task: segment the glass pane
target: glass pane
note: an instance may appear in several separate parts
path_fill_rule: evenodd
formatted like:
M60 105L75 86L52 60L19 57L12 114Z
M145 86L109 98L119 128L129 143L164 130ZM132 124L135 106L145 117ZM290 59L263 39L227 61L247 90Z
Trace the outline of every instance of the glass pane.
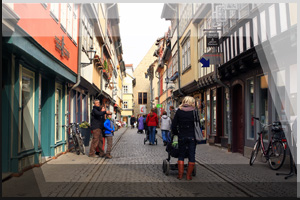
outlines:
M142 93L138 93L138 104L142 104Z
M213 132L216 132L216 90L213 90L212 95L212 100L213 106L212 104L213 108L212 117L213 122L211 123L213 123L212 128Z
M210 135L210 96L211 95L207 94L207 111L206 109L207 118L206 123L207 121L207 135Z
M56 114L55 112L56 118L56 140L61 140L61 124L62 126L61 121L62 117L61 108L61 89L58 89L57 87L56 92Z
M34 138L33 139L34 124L33 119L34 121L34 98L33 93L34 89L33 78L26 73L24 69L23 71L22 78L22 99L21 120L21 149L25 150L33 148Z
M260 76L259 79L259 102L258 100L259 106L259 117L262 122L263 123L268 124L268 76L266 75L264 76ZM268 139L268 134L265 134L265 135L264 139Z
M147 93L143 93L143 104L147 104Z
M229 131L229 122L230 124L229 117L230 117L229 114L229 90L227 87L225 90L225 119L224 117L225 121L224 123L225 129L224 135L228 135Z
M247 81L247 99L246 101L248 105L247 106L247 111L248 115L247 120L247 126L248 138L253 139L254 137L254 124L252 122L252 116L254 116L254 80L252 79Z

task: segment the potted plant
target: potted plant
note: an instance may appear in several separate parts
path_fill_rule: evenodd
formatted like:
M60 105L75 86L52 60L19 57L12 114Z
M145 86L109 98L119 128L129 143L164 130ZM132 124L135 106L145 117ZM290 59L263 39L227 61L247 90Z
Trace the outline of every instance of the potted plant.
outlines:
M80 131L84 140L84 144L85 146L89 146L90 137L91 133L91 128L89 123L85 121L83 122L78 126L80 127Z

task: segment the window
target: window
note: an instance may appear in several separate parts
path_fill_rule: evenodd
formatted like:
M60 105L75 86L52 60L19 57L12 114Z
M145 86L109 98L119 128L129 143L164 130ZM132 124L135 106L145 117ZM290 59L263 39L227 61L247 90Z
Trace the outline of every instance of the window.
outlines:
M128 86L126 85L124 86L123 87L123 93L128 93Z
M254 115L254 82L253 78L248 80L247 81L247 94L246 99L247 97L246 104L246 109L247 117L246 115L247 125L247 138L250 139L254 139L254 123L252 123L252 118Z
M73 20L73 36L72 34L73 39L76 44L78 43L77 36L78 38L78 16L77 18L78 14L78 5L74 5Z
M129 102L125 101L123 103L123 108L126 109L128 108L128 103Z
M215 134L216 130L216 116L217 118L216 113L216 89L215 89L213 90L212 91L212 110L213 108L212 113L212 132L214 132Z
M89 50L93 42L93 33L92 26L91 26L89 21L86 16L86 14L84 14L83 17L83 30L82 28L83 33L81 34L83 34L83 38L84 42L83 43L83 47L86 51Z
M242 53L244 51L243 44L244 46L243 37L243 27L240 27L239 30L239 46L240 50L239 53Z
M145 93L139 92L138 95L138 104L147 104L147 93L143 92Z
M143 104L147 104L147 93L143 93Z
M206 104L207 104L206 109L207 118L206 122L207 128L206 127L207 133L206 132L207 136L210 135L210 96L208 91L207 95L207 99Z
M31 149L34 147L34 119L35 105L34 101L35 97L35 82L34 78L35 76L34 72L30 71L23 67L20 67L20 76L21 82L20 95L21 95L20 102L21 106L20 107L20 117L21 115L20 126L21 130L19 143L21 151Z
M50 6L50 13L53 18L58 22L59 10L59 4L57 3L51 3Z
M279 3L280 17L280 24L281 32L286 31L287 29L287 19L286 4L284 3Z
M172 75L176 72L178 71L178 52L177 50L173 56L172 61L173 67L172 71Z
M246 50L250 49L251 46L250 41L250 22L247 22L245 26L245 30L246 34L245 33L246 41Z
M185 42L182 47L182 63L183 61L182 69L183 71L190 66L191 61L190 60L190 38L188 38Z
M274 4L270 6L269 9L269 16L270 32L270 36L271 38L277 34L276 28L277 28L276 24L277 24L275 12L275 4Z
M142 95L143 97L142 93L138 93L138 104L142 104Z
M224 105L225 105L224 114L225 115L224 118L225 119L224 126L224 134L226 137L229 133L230 119L229 111L230 107L229 102L229 89L227 88L225 88Z
M266 20L265 11L264 11L260 13L260 20L261 36L261 41L263 42L267 39L266 30Z
M63 31L66 31L67 17L66 19L67 15L67 4L65 3L61 3L60 18L61 28L62 26Z
M67 33L70 34L68 35L72 37L72 31L73 27L72 29L73 14L73 4L68 3L67 6L68 10L67 11L67 17L68 15L67 20Z
M254 46L258 45L258 27L257 20L257 16L253 18L253 42Z
M259 117L262 122L263 123L268 124L268 75L262 75L264 76L259 76L258 78L259 86L258 84L259 89L258 93L259 97L258 96L259 113ZM263 138L267 140L268 140L268 134L264 134L267 135Z

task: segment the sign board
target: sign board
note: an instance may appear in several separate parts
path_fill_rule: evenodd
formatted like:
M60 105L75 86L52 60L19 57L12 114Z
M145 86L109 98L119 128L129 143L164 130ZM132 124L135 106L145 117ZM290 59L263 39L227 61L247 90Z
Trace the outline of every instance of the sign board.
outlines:
M156 106L157 108L161 108L163 106L161 104L157 104Z
M222 27L222 23L221 22L217 22L216 19L216 12L213 12L212 17L212 25L210 25L214 28L218 27Z
M140 114L146 114L146 105L140 105Z
M208 32L207 34L206 32L206 37L207 47L218 47L219 45L219 36L218 32Z
M206 59L207 60L209 59L210 60L210 64L217 65L222 65L223 63L223 53L204 53L202 57Z

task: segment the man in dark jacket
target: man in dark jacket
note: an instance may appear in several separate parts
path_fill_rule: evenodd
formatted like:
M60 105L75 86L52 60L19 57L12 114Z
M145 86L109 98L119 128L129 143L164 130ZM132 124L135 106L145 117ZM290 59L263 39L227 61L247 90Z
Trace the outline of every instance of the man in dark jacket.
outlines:
M134 128L134 124L136 121L136 119L133 114L130 120L131 128Z
M98 157L95 153L96 148L98 145L99 149L99 156L104 158L105 154L102 148L103 144L103 136L102 131L104 128L104 117L106 113L105 108L106 107L100 107L100 101L96 99L94 102L93 111L92 109L91 118L91 127L93 131L93 137L90 148L89 157Z

